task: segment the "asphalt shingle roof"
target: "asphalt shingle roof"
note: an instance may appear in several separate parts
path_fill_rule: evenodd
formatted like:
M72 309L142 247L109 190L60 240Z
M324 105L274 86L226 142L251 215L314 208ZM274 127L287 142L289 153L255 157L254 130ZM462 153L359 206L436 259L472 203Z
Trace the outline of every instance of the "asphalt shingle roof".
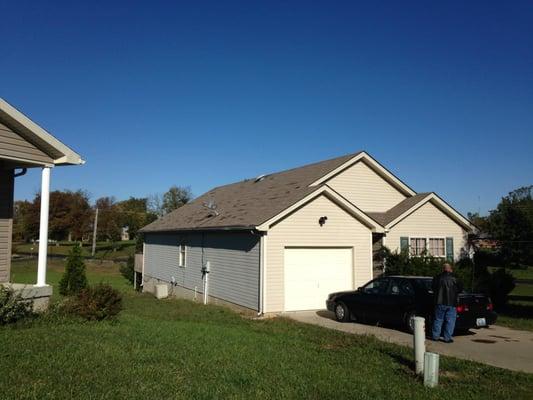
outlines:
M411 197L405 199L392 208L385 212L366 212L366 214L379 223L384 226L385 226L410 209L430 195L432 193L419 193Z
M202 195L191 202L166 215L143 228L141 232L154 232L188 230L229 229L251 229L270 219L300 200L321 186L308 187L310 184L332 171L361 152L351 154L268 175L258 181L254 178L215 188ZM205 205L212 204L216 205L216 213Z

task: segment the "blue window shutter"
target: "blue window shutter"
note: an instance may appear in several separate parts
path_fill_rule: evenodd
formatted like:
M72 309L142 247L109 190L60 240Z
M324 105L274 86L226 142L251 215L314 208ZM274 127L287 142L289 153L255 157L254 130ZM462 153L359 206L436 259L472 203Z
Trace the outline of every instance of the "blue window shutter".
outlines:
M400 248L401 252L408 252L409 250L409 241L408 237L400 237Z
M454 260L453 238L454 237L447 237L446 240L446 257L447 261L453 262Z

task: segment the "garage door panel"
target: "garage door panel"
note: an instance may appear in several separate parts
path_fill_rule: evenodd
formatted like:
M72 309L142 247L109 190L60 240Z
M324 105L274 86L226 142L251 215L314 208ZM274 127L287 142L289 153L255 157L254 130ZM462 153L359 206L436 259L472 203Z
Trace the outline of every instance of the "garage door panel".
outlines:
M285 311L320 309L324 308L328 294L336 291L349 290L353 289L353 248L285 248L285 259L284 265L285 277Z

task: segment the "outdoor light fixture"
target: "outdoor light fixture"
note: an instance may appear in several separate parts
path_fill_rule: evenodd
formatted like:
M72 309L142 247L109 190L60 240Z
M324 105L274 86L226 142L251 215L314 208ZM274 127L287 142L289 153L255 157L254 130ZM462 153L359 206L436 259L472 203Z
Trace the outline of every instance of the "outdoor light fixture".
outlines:
M327 216L324 216L320 217L318 221L320 226L322 227L326 222L328 218Z

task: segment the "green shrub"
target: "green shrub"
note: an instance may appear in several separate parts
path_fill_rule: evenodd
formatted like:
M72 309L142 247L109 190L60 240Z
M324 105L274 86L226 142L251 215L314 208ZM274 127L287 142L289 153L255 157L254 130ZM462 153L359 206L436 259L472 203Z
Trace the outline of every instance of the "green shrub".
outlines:
M511 291L515 288L515 280L512 274L508 273L504 268L501 268L490 274L489 289L489 294L496 308L500 308L506 305L508 301L508 296Z
M491 267L495 267L499 268L505 266L506 262L505 258L499 250L487 249L478 249L474 256L474 261L477 267L482 268Z
M64 308L67 313L79 316L87 320L94 320L98 321L106 319L113 319L122 309L122 297L119 291L107 284L99 284L82 289L76 296L70 298L66 303Z
M500 268L492 273L490 273L487 267L486 257L487 253L483 252L481 256L475 255L474 260L467 257L457 261L454 268L454 272L458 279L463 285L465 290L467 291L488 294L497 309L507 304L509 293L514 289L515 285L513 276L504 269L506 268ZM425 255L418 257L412 257L406 252L396 253L392 253L384 247L381 252L386 261L385 275L394 275L434 276L442 271L442 266L446 261L442 259Z
M87 287L87 280L85 272L85 266L81 251L81 247L78 245L72 247L67 258L65 273L63 275L59 283L59 292L63 295L72 295L76 294Z
M434 276L442 271L442 266L446 261L441 258L432 257L428 255L424 255L417 257L411 257L405 250L399 253L395 252L391 252L387 248L383 248L382 252L385 259L385 275L404 275L427 276Z
M32 306L32 302L22 298L19 294L17 294L11 289L0 285L0 325L3 325L16 322L33 316Z
M119 270L123 277L125 277L129 282L133 284L134 280L134 267L135 259L133 255L129 255L127 259L126 263L121 263Z

